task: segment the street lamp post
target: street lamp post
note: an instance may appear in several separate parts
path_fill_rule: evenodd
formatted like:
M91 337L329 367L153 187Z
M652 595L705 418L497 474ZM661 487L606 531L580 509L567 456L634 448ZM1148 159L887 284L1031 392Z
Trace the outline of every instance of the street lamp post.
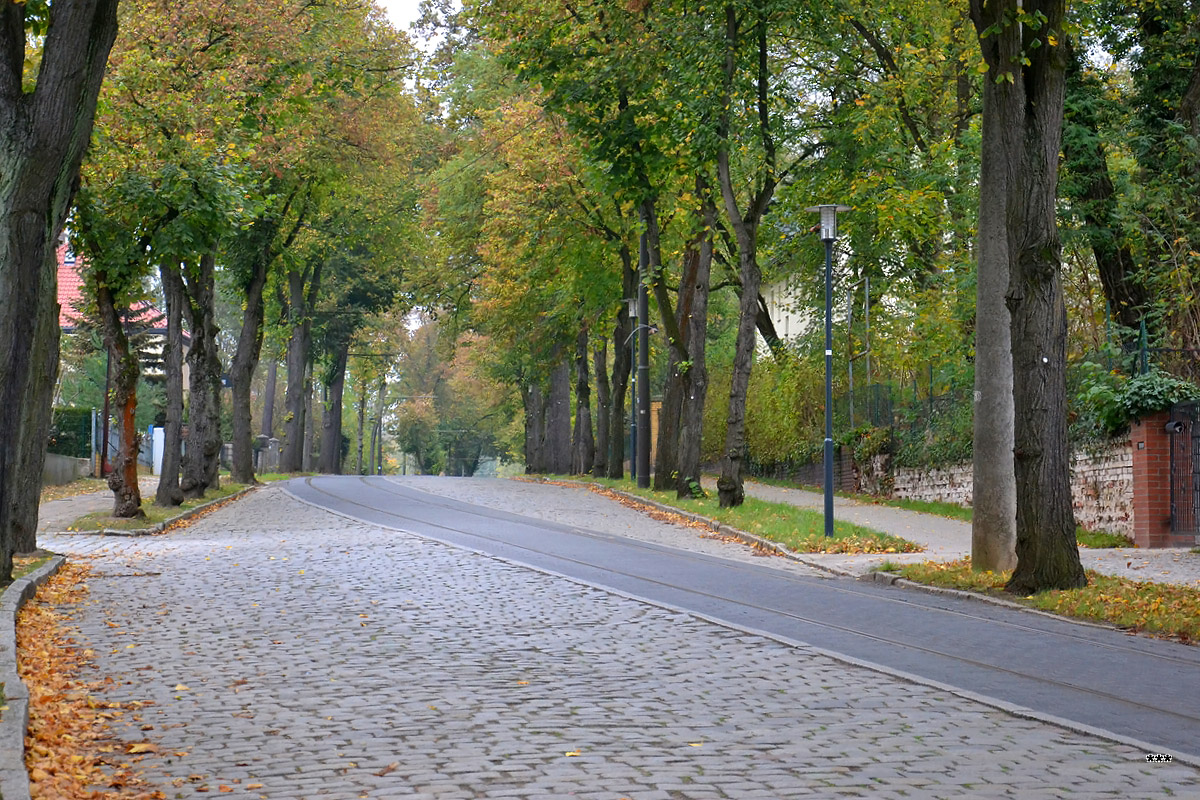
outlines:
M638 327L637 392L639 436L636 453L637 463L637 487L642 488L650 488L650 452L651 436L650 413L649 357L648 294L646 280L649 259L647 235L642 233L640 242L639 263L639 284L637 300L638 316Z
M825 204L805 209L820 214L820 236L825 246L825 428L824 451L824 535L831 538L833 534L833 459L832 354L832 258L833 246L837 236L837 212L851 210L848 206L833 204Z
M630 425L630 478L636 481L637 475L638 432L637 399L637 334L639 325L638 312L638 300L636 296L626 299L628 315L632 324L631 332L626 341L630 348L630 371L632 384L630 394L631 402Z

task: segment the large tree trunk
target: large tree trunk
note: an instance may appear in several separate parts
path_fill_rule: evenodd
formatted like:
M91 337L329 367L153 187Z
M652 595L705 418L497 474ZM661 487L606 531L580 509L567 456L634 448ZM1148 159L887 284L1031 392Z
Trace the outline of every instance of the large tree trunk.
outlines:
M184 309L191 335L191 344L187 356L190 383L187 446L182 461L181 489L186 497L202 497L207 490L218 486L217 476L221 446L220 415L221 364L217 347L217 326L215 320L215 254L209 253L200 257L196 273L183 281L187 300Z
M572 474L590 474L594 464L596 447L592 425L590 404L589 355L589 340L587 327L583 325L577 338L575 363L576 369L576 406L575 427L572 439Z
M522 396L524 415L524 454L527 474L539 474L547 471L547 460L545 456L545 443L546 401L541 386L537 384L528 384L522 387Z
M685 278L690 283L688 303L680 302L681 327L685 329L690 364L687 370L686 390L683 399L679 430L677 496L682 497L692 495L700 491L700 463L703 416L707 393L708 377L706 362L707 312L712 259L712 231L715 227L716 209L710 200L706 200L704 209L705 225L696 253L694 269L689 269Z
M1015 431L1016 521L1016 568L1006 589L1024 594L1055 588L1074 588L1087 584L1079 557L1071 501L1066 416L1066 316L1060 276L1060 248L1055 207L1063 115L1063 97L1067 56L1064 33L1065 0L1035 0L1024 5L1024 13L1045 16L1040 28L1004 24L1017 10L1016 0L972 0L971 11L989 69L984 84L1008 84L1004 91L984 94L993 104L983 131L983 146L992 158L1006 157L1004 218L1006 222L1008 277L1007 304L1010 312ZM976 496L990 488L977 485ZM1020 53L1029 63L1021 68ZM989 206L989 214L1002 211Z
M102 277L98 282L97 299L105 343L115 372L110 393L120 416L121 448L115 460L115 467L106 480L114 495L113 516L119 518L143 517L138 474L139 435L135 418L137 402L136 392L140 369L137 353L131 348L120 312L115 308L113 296Z
M560 345L555 348L555 364L550 375L546 409L546 438L545 453L547 461L547 470L555 474L569 474L571 467L571 417L570 394L570 372L569 361Z
M601 336L593 350L593 365L597 385L596 438L595 457L593 461L592 473L594 477L604 477L607 473L607 460L610 447L610 419L612 399L612 393L608 374L607 357L607 341Z
M276 402L278 381L278 361L275 357L268 362L264 393L264 401L261 430L261 435L270 438L274 438L274 407Z
M775 146L769 127L767 52L765 10L757 8L754 33L758 55L756 80L759 117L763 122L758 131L764 155L756 190L749 199L745 212L740 209L731 169L729 107L736 70L736 56L741 40L740 23L734 6L726 5L725 103L718 126L721 143L717 155L718 175L726 212L736 237L742 293L739 304L739 320L732 373L725 443L718 483L720 507L738 506L744 501L743 473L745 453L745 406L755 347L761 278L761 272L757 260L757 237L758 227L772 199L777 183L775 168Z
M308 422L306 414L306 392L311 346L311 322L310 311L319 288L322 264L318 262L309 270L292 269L288 274L288 306L292 332L287 351L287 368L285 434L283 450L281 454L281 472L301 472L303 464L305 433Z
M613 335L614 351L611 385L612 395L610 408L609 445L607 452L607 477L614 479L623 479L624 471L626 423L625 400L631 373L632 360L629 340L632 334L632 326L626 303L623 299L619 308ZM620 250L622 270L623 298L632 298L637 285L637 273L633 267L631 251L627 245L621 245Z
M49 3L50 27L41 47L41 65L33 92L24 91L27 40L25 3L0 3L0 176L0 342L4 342L0 355L0 584L10 581L12 555L19 539L24 550L36 531L38 495L52 408L43 380L54 377L58 354L55 251L78 181L79 166L90 137L95 106L109 51L117 31L116 0Z
M1010 316L1005 300L1009 278L1008 186L1011 154L1019 149L1020 130L1009 126L1003 111L1016 87L1004 81L996 82L990 75L983 80L983 129L988 132L981 154L980 201L978 226L974 378L972 564L974 570L1000 572L1016 567L1016 488L1013 455L1014 433L1012 354L1010 342Z
M232 386L232 406L231 410L232 434L231 480L236 483L251 484L256 482L255 472L251 404L251 388L254 374L260 358L264 333L265 302L264 293L270 266L274 259L273 243L278 225L269 221L261 221L255 225L255 234L264 245L256 249L249 280L244 287L244 308L242 322L234 355L230 367L230 379ZM273 358L270 363L263 413L263 431L268 437L272 437L274 400L277 362Z
M333 357L333 366L327 377L326 389L327 397L324 410L318 471L327 474L341 474L342 426L342 410L346 371L351 338L346 337L344 341L339 341Z
M313 366L311 358L306 368L304 393L305 419L309 421L305 428L301 467L303 472L312 472L314 468L313 454L316 426L316 422L313 410L314 383L313 376Z
M183 387L183 358L182 307L185 301L181 280L176 267L165 262L160 267L160 276L166 301L167 333L163 351L166 403L164 429L164 448L155 500L157 505L168 507L178 506L183 501L183 494L180 484L180 472L182 451Z
M31 358L35 370L29 385L27 407L48 409L45 418L34 423L43 425L24 440L20 457L20 468L16 479L19 484L15 499L17 508L13 520L13 548L16 553L28 553L38 550L36 537L42 473L50 424L54 389L59 367L59 340L58 303L37 310L39 318ZM45 290L53 294L56 290L51 286ZM55 275L42 276L52 281Z

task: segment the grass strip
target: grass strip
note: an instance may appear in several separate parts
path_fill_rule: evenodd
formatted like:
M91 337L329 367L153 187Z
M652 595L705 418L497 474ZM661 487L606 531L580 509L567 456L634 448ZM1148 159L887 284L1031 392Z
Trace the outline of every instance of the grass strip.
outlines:
M117 518L106 512L93 512L78 519L66 529L70 531L121 530L140 530L172 521L183 513L199 506L234 495L247 487L243 484L224 483L217 490L209 492L204 497L187 499L179 506L167 507L144 501L142 507L145 516L141 518Z
M974 572L968 559L944 563L927 562L896 567L892 570L909 580L919 583L978 592L1001 597L1031 607L1070 617L1109 624L1123 629L1179 639L1184 642L1200 641L1200 592L1188 587L1109 576L1087 570L1088 586L1079 589L1047 591L1030 596L1013 595L1002 591L1012 573Z
M879 497L872 495L836 491L835 495L866 504L891 507L968 522L973 520L973 508L943 501L933 501L903 498ZM1091 531L1080 526L1076 528L1077 543L1081 546L1094 549L1133 547L1134 543L1130 538L1122 534L1100 531ZM800 489L820 494L821 488L807 485L801 486L781 480L759 478L755 477L753 481L767 485L783 488Z
M835 520L833 537L824 537L824 517L820 512L798 508L789 504L770 502L747 496L743 505L732 508L720 508L717 497L713 495L697 498L677 498L675 492L636 488L627 481L610 479L588 479L591 483L650 500L720 522L738 530L754 534L782 545L797 553L886 553L919 552L922 547L904 539L847 522ZM572 480L567 476L561 476L565 480Z

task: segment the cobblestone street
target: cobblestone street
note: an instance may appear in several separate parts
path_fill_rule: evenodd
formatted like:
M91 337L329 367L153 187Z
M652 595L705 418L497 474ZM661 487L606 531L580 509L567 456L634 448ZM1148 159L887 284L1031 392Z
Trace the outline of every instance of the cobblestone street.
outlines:
M1200 772L1182 764L1146 763L1144 752L1004 713L944 692L517 566L403 533L371 528L302 504L273 486L167 535L138 540L50 535L44 547L92 556L91 600L76 619L82 643L95 651L98 674L116 680L104 699L147 704L115 731L130 741L151 741L160 751L142 765L168 797L192 797L232 788L231 796L278 798L577 798L651 800L718 798L1140 798L1200 796Z

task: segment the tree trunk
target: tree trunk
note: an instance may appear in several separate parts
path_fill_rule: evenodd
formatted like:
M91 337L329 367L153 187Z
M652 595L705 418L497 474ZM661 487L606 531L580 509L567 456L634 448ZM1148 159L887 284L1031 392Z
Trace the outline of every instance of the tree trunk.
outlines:
M19 541L26 548L36 532L38 494L51 412L44 380L55 375L58 356L55 250L78 183L79 166L91 134L95 106L109 51L117 31L116 0L48 4L50 29L41 47L41 66L34 91L24 90L27 40L25 3L0 3L0 176L0 307L0 465L0 585L11 580L12 554Z
M327 389L327 399L324 410L320 450L319 471L326 474L341 474L342 428L342 408L347 364L351 338L347 337L342 341L337 342L337 348L333 356L334 365L328 376Z
M712 259L712 233L716 220L716 206L707 198L704 207L705 224L696 254L695 269L689 271L691 299L686 306L681 299L680 306L681 328L685 328L690 364L687 370L687 385L683 399L679 430L677 497L692 496L700 491L700 462L704 407L707 395L708 377L706 362L707 312Z
M757 236L758 226L772 199L777 181L775 170L775 145L766 122L769 118L767 90L770 77L767 70L766 22L764 9L757 9L754 35L757 43L758 67L756 78L759 118L764 121L758 130L764 155L760 173L756 178L757 188L743 213L739 207L730 164L730 134L729 109L736 69L736 56L741 38L735 6L726 5L726 55L724 73L724 106L718 124L720 143L717 156L718 176L727 216L735 233L739 260L739 277L742 287L728 410L725 445L718 482L719 503L721 507L738 506L744 501L743 472L745 453L745 406L754 353L761 281L761 273L757 260Z
M593 366L596 377L597 391L596 426L596 445L592 471L593 477L604 477L608 470L607 460L610 449L610 422L612 395L608 374L607 355L607 341L601 336L593 351Z
M277 394L278 376L278 360L272 357L268 363L264 394L264 403L262 419L262 435L270 438L274 437L274 408Z
M382 474L383 468L383 416L385 404L386 388L386 377L380 376L375 411L374 427L372 437L372 474Z
M255 249L249 281L243 287L244 310L236 347L230 368L230 376L232 387L232 437L231 480L236 483L251 484L256 483L252 429L251 390L254 375L260 359L264 333L265 304L264 293L271 264L275 256L272 246L278 226L275 222L261 221L255 225L255 234L265 245ZM263 433L269 438L273 437L273 414L275 395L277 361L273 357L269 365L263 412Z
M367 382L364 376L360 381L357 408L357 447L356 474L363 475L364 463L363 459L364 453L365 421L365 416L367 401Z
M984 94L993 111L985 121L983 145L993 158L1006 157L1004 208L1008 272L1007 304L1010 314L1015 432L1016 522L1016 567L1006 589L1024 594L1055 588L1074 588L1087 584L1079 557L1071 501L1066 418L1066 315L1060 276L1060 248L1055 207L1063 115L1063 98L1067 57L1064 33L1065 0L1036 0L1023 6L1025 14L1045 16L1039 28L1007 22L1017 10L1016 0L972 0L971 11L989 69L984 84L1005 89ZM990 488L977 485L976 496ZM1019 55L1023 53L1028 63L1022 68Z
M558 475L569 474L571 467L571 418L570 395L570 375L569 360L563 352L563 348L559 345L555 347L554 365L550 378L546 409L546 454L548 471Z
M536 384L522 386L522 395L525 421L524 428L524 451L527 474L539 474L547 471L547 460L545 456L546 436L546 404L545 397L540 386Z
M313 457L316 422L313 410L314 383L313 378L313 366L311 358L306 368L304 395L305 418L308 422L305 428L301 467L303 472L312 472L314 467Z
M187 300L184 309L191 335L191 345L186 356L190 371L189 414L187 445L182 461L181 489L186 497L201 497L210 488L217 488L216 478L221 444L219 421L221 366L217 347L214 298L215 277L214 273L215 255L209 252L200 258L197 272L189 279L184 278L184 286Z
M163 351L166 403L164 429L164 449L155 500L157 505L167 507L178 506L184 498L180 483L183 406L183 360L182 307L185 301L180 277L175 266L164 261L160 266L160 276L166 301L167 333Z
M987 133L981 152L980 201L978 226L974 379L972 565L975 570L998 572L1014 569L1016 562L1016 488L1013 456L1014 434L1013 388L1010 316L1005 300L1009 277L1008 187L1011 154L1019 148L1020 128L1009 127L1004 112L1017 88L1005 81L996 82L990 74L983 81L983 128Z
M284 446L281 456L281 472L299 472L303 467L305 433L308 422L306 411L306 388L311 346L311 325L310 310L320 285L321 263L317 262L310 270L291 269L287 275L289 317L292 328L292 333L288 343L287 360L286 408ZM307 298L305 291L306 282L309 288Z
M611 385L612 395L610 408L609 445L606 458L607 464L607 477L614 479L623 479L624 471L626 424L625 400L632 368L630 341L633 325L624 299L619 307L613 336L614 350ZM633 267L631 250L624 244L619 248L622 265L622 279L624 298L631 298L636 291L637 274Z
M588 362L589 358L589 340L587 327L583 326L578 335L576 345L576 406L575 427L572 439L572 474L582 475L590 473L594 464L596 447L592 425L590 403L590 386Z
M29 387L27 407L47 409L44 419L31 421L36 427L23 443L20 458L20 469L17 476L19 486L14 498L17 507L13 519L13 550L19 554L37 551L37 528L42 474L50 425L54 389L59 367L59 341L58 304L37 310L39 318L31 358L34 368ZM56 275L43 275L43 279L53 279ZM51 286L45 290L53 294L56 290Z
M113 295L102 277L98 282L97 301L102 322L105 344L114 368L111 395L120 416L121 447L107 481L114 494L113 516L119 518L132 518L143 517L138 474L139 435L135 419L137 400L136 392L140 369L137 353L131 349L120 312L115 308Z

